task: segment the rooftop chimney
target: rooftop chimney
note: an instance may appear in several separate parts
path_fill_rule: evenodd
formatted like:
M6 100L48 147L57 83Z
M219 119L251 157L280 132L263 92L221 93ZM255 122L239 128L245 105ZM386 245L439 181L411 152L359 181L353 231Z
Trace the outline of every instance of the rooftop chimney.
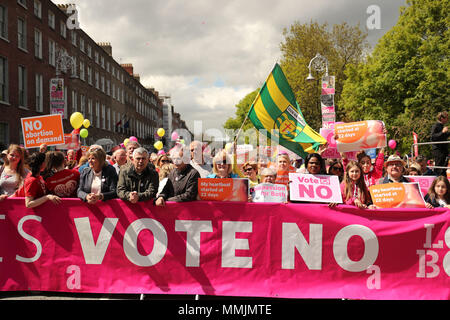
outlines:
M100 43L96 43L102 48L103 48L104 51L108 53L109 56L112 56L112 47L110 42L98 42Z
M128 63L129 64L120 64L122 67L123 68L126 70L129 75L133 76L133 65Z

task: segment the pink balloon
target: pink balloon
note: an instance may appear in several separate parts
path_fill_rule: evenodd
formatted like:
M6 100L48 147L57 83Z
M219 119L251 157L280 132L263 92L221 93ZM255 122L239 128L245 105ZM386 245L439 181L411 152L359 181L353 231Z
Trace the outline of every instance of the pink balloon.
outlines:
M175 131L174 131L171 136L171 140L174 141L176 141L179 137L178 133Z
M133 141L137 142L138 140L135 136L131 136L129 139L129 141Z
M161 151L158 151L157 155L164 155L165 153L165 151L163 150L159 150Z
M395 149L397 145L397 142L395 140L391 139L390 141L389 139L388 145L391 149Z
M125 148L124 143L121 143L120 146L121 148Z

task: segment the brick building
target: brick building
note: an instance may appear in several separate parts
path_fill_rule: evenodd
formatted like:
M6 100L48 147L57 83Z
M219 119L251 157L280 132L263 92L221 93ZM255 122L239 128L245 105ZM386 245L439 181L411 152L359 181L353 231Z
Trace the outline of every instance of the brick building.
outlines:
M132 64L120 64L112 58L112 44L104 42L97 43L80 28L71 28L72 24L69 18L72 12L70 5L56 5L49 0L1 0L0 5L0 111L2 115L0 119L0 143L7 145L11 143L24 143L21 131L20 118L51 113L49 81L57 76L64 79L64 90L65 102L63 122L65 133L73 131L68 119L73 112L78 111L90 120L89 135L84 143L88 145L102 139L109 139L112 145L120 144L127 137L136 136L143 145L151 149L154 141L154 134L158 128L163 126L163 100L155 89L148 89L140 83L140 76L134 73ZM61 64L64 57L71 63ZM178 121L173 129L182 123Z

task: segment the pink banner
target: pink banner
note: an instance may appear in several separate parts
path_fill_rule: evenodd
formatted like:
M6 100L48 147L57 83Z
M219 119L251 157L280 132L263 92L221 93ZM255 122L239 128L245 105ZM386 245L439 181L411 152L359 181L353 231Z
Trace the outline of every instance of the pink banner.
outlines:
M144 293L193 294L303 298L400 299L450 299L450 209L400 209L360 210L354 207L339 205L333 210L322 204L211 202L168 203L164 208L154 206L149 202L134 204L117 200L111 200L95 205L88 205L77 199L66 199L58 206L48 202L36 209L25 209L23 199L7 199L0 203L0 291L24 290L111 293Z

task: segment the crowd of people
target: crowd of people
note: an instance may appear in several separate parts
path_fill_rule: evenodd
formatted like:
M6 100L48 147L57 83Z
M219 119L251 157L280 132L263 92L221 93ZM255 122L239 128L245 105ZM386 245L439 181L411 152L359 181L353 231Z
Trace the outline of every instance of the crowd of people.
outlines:
M24 197L26 207L31 208L36 207L48 201L59 204L62 198L78 198L93 205L100 201L106 201L116 198L133 203L151 200L155 206L165 206L167 201L179 202L200 200L198 193L198 178L246 178L249 182L249 197L248 201L252 201L252 191L259 183L283 184L289 189L289 173L302 173L314 175L337 175L340 181L343 203L363 209L377 208L372 202L369 190L369 186L394 182L405 183L410 182L409 176L417 175L436 176L424 199L428 208L441 207L450 208L450 160L446 143L433 145L433 152L438 168L434 170L433 159L427 160L422 154L407 163L398 154L386 155L384 148L380 149L374 160L364 151L357 152L355 159L348 159L346 153L341 153L341 159L324 159L321 155L327 147L320 148L318 153L309 153L305 159L291 159L288 153L278 150L275 159L268 153L261 153L251 161L237 161L236 147L222 149L215 153L210 161L210 154L205 151L206 144L194 140L189 146L178 144L167 153L152 154L136 141L129 141L124 148L117 146L108 155L101 145L92 145L84 156L81 150L49 151L46 145L42 145L37 152L30 155L27 149L13 143L1 153L0 181L0 201L10 197ZM437 122L432 128L431 133L432 141L447 141L450 133L445 125L448 120L448 112L440 112L437 116ZM331 202L330 207L337 206Z
M14 144L2 152L3 164L0 169L0 200L12 197L24 197L26 207L30 208L38 206L48 201L58 204L62 198L78 198L93 205L100 201L106 201L116 198L133 203L151 200L155 206L165 206L167 201L179 202L200 200L198 193L198 178L247 178L249 182L249 201L252 201L252 188L261 183L283 184L289 188L289 173L293 172L317 175L337 175L340 181L343 203L363 209L372 209L377 208L372 202L368 187L373 185L395 182L410 182L408 175L436 175L433 183L425 197L427 208L450 207L450 186L448 178L450 170L437 173L428 166L430 162L423 156L416 157L413 162L408 164L398 155L385 156L384 149L380 149L378 155L373 160L363 151L358 152L355 159L349 160L344 152L341 159L324 159L321 155L324 149L317 153L308 154L303 163L302 159L291 160L287 153L279 152L274 159L266 155L259 155L257 161L247 161L238 163L235 151L223 149L216 153L209 164L205 161L204 144L195 140L188 146L178 144L168 153L157 154L151 153L134 141L130 141L125 148L117 147L108 155L100 145L92 145L84 156L80 150L56 151L47 151L46 145L31 155L21 146ZM328 204L331 208L337 204Z

